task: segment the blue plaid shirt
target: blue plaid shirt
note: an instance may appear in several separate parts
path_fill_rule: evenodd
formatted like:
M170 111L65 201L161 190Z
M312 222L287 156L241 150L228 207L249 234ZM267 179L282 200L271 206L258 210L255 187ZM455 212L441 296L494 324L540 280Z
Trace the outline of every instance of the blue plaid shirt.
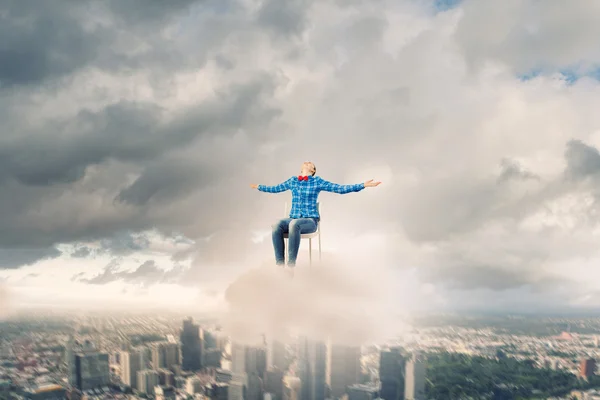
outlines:
M321 191L343 194L360 191L365 188L364 183L349 185L342 185L329 182L318 176L309 176L307 181L300 181L296 175L282 183L274 186L259 185L258 190L263 192L272 193L279 193L290 189L292 193L292 205L289 216L291 218L315 218L319 219L320 217L317 207L317 202L318 196Z

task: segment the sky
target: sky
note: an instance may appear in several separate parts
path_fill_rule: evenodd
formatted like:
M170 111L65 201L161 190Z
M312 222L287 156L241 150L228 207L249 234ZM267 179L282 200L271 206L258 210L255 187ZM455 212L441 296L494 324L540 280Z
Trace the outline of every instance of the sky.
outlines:
M249 188L251 183L274 185L298 174L302 162L312 160L323 178L342 185L380 179L381 186L346 195L321 193L323 255L338 273L326 292L340 300L352 295L338 288L357 278L379 295L377 304L363 302L365 292L354 288L355 299L344 303L348 312L360 308L401 313L453 310L526 310L591 309L600 306L600 113L599 62L600 4L585 0L563 1L305 0L129 0L108 0L0 0L0 310L4 312L29 307L116 309L169 308L211 313L229 309L236 288L254 301L262 289L280 299L293 295L269 289L262 274L274 263L270 227L281 216L290 194L265 194ZM307 266L307 243L302 243L299 268ZM297 296L306 297L315 284L310 282Z

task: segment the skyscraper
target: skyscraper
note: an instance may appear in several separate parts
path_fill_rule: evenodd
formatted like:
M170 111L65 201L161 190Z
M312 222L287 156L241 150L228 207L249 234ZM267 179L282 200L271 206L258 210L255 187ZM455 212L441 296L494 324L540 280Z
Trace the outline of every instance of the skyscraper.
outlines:
M579 376L586 379L594 375L596 368L596 363L594 359L583 359L580 363Z
M423 356L416 352L406 365L405 394L405 400L426 400L425 393L425 380L426 376L425 363Z
M159 385L159 375L157 371L151 370L145 369L147 370L142 370L137 372L138 390L143 393L150 395L155 395L155 387Z
M245 399L250 400L261 399L263 392L263 385L266 369L267 362L266 349L263 347L254 347L248 346L234 342L232 342L231 350L232 364L232 382L240 382L245 388Z
M388 351L382 351L380 355L380 371L379 371L381 386L380 393L380 397L385 400L400 400L404 393L404 376L405 358L402 353L402 349L397 347L389 349Z
M346 400L373 400L377 398L378 388L369 385L355 384L347 387L348 399Z
M267 368L270 370L280 370L284 372L288 369L287 357L287 352L284 344L280 341L269 338L267 346Z
M76 387L76 379L77 381L76 372L74 352L74 339L72 334L70 334L67 342L65 354L66 361L67 367L67 375L68 383L72 388Z
M201 333L199 325L194 324L192 319L189 318L183 321L183 328L180 336L182 360L182 369L189 371L199 371L202 367L202 344Z
M325 400L326 379L327 347L324 342L310 339L305 337L300 337L298 347L298 374L301 384L300 396L301 400Z
M331 396L334 398L340 398L345 394L348 386L359 383L361 370L360 358L361 356L361 350L360 346L349 346L337 345L333 343L329 343L327 349L327 382L331 389Z
M151 364L153 369L167 368L167 369L171 368L178 363L179 353L179 348L178 344L165 341L166 342L160 342L153 344L151 351Z
M121 351L120 355L121 365L121 379L124 384L134 389L138 389L137 372L143 369L142 365L143 357L143 352L139 349L134 349L127 351Z
M75 373L76 379L74 387L82 391L99 388L110 385L110 377L109 356L105 353L99 353L94 351L84 352L74 355L75 366Z

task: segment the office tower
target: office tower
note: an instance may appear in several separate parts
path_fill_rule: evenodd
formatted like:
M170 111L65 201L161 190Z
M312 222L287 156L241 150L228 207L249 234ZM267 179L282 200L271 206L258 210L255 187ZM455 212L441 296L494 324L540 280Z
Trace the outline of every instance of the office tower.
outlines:
M327 348L327 382L331 390L331 396L334 398L341 398L345 393L348 386L356 384L360 382L361 366L361 350L360 346L349 346L337 345L330 342Z
M174 365L178 364L179 354L179 347L177 343L164 342L160 342L152 344L151 353L151 365L153 369L166 368L168 369L173 367Z
M263 381L258 375L254 373L247 374L247 382L245 396L245 400L263 400Z
M99 388L110 385L110 376L109 357L107 353L87 352L87 353L74 354L76 380L74 387L82 391Z
M142 364L143 357L142 352L138 349L134 349L127 351L121 351L120 355L121 363L121 379L124 384L134 389L138 389L137 372L143 369Z
M163 368L155 370L158 372L159 378L159 385L166 386L174 386L175 384L175 379L173 372L169 370Z
M301 400L302 390L302 383L300 378L292 376L284 376L284 400Z
M222 369L216 369L215 374L215 381L218 383L227 383L231 381L232 379L232 373L233 372Z
M220 349L213 348L211 349L204 350L204 367L211 368L221 368L221 365L222 353Z
M380 393L380 397L385 400L401 400L404 393L404 375L405 359L401 348L392 348L387 351L382 351L380 355L380 366L379 375L381 384Z
M197 393L201 393L202 389L202 381L196 376L192 376L187 379L186 384L186 390L187 394L192 395L196 394Z
M180 335L182 362L182 369L189 371L199 371L202 367L202 346L201 330L198 325L194 324L192 319L189 318L183 321L183 328Z
M159 386L159 377L157 372L153 370L146 369L137 372L138 387L138 391L139 391L148 395L154 395L154 390L156 386Z
M204 340L204 348L205 350L214 349L218 349L218 345L216 336L213 332L204 331L204 336L203 334Z
M206 387L205 392L206 390L206 395L209 399L214 400L228 400L228 393L229 385L225 383L212 383Z
M233 380L229 383L228 396L228 400L245 400L245 387L244 383L238 380Z
M596 364L594 359L585 359L580 362L579 375L581 377L586 379L594 375L596 367Z
M268 358L267 367L269 370L273 370L278 369L284 372L288 370L287 353L285 344L281 342L276 340L270 339L267 345L267 360Z
M426 376L425 363L423 356L416 352L406 365L405 394L405 400L426 400L425 393L425 380Z
M326 375L327 353L327 347L325 343L320 341L310 339L302 336L299 340L297 359L298 361L298 375L301 381L301 400L324 400L326 392Z
M74 346L75 346L74 341L73 335L70 334L67 342L65 355L66 359L67 369L67 375L68 383L72 388L76 387L76 382L77 380L75 363Z
M347 388L348 400L372 400L377 399L378 395L378 388L370 385L355 384L351 385Z
M176 392L174 388L170 386L162 386L160 385L155 387L154 392L155 396L155 400L176 400L177 397Z
M265 373L264 390L265 392L270 393L274 396L276 400L280 400L283 398L284 388L283 377L284 379L284 372L280 370L276 369L277 370L269 370Z

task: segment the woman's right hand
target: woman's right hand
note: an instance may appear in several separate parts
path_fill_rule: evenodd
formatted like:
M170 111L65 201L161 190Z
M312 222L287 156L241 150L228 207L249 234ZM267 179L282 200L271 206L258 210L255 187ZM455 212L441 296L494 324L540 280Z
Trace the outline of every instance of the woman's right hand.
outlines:
M256 184L250 184L250 187L254 189L257 189L258 187L258 185Z

